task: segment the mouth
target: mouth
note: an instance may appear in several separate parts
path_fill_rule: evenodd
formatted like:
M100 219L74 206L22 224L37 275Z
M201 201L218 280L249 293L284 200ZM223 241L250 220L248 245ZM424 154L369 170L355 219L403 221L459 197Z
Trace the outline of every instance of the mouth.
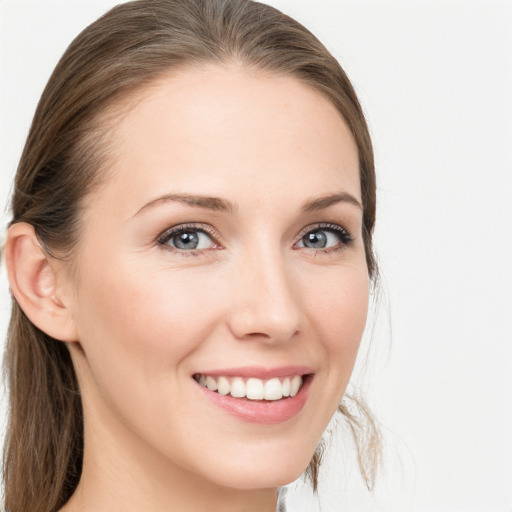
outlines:
M199 391L213 404L237 418L246 422L264 424L276 424L290 420L300 412L306 403L314 375L309 368L306 372L304 367L291 367L277 371L260 371L252 369L244 369L225 371L217 371L213 373L197 373L193 375Z
M229 395L234 398L245 399L252 401L274 401L289 398L296 396L302 386L307 375L293 375L285 377L274 377L266 380L254 377L249 378L240 376L231 377L225 376L216 376L201 374L195 374L194 379L202 386L213 392L217 393L224 396Z

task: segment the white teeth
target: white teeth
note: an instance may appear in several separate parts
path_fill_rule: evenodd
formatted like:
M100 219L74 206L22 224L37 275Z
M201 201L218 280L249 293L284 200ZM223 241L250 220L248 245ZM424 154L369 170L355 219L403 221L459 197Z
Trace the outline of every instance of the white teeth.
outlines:
M217 385L217 381L212 377L211 376L207 376L206 379L206 386L209 390L216 391L218 387Z
M298 375L293 377L279 378L273 378L266 381L256 378L250 378L246 380L240 377L228 378L224 376L215 377L202 375L195 376L198 383L212 391L216 391L222 395L230 395L236 398L246 398L250 400L264 400L273 401L288 397L292 397L296 395L303 383L302 377Z
M286 397L290 396L290 384L291 386L290 380L289 378L285 378L283 382L282 391L282 395Z
M230 391L231 396L238 398L242 398L246 396L246 386L242 378L237 377L232 380L231 385L231 393Z
M292 380L291 379L290 392L290 396L292 397L296 395L298 391L302 384L302 378L299 376L294 376Z
M265 383L264 390L264 396L265 400L278 400L282 398L283 394L282 389L282 385L278 378L273 378Z
M264 387L263 382L259 379L253 378L249 378L247 382L246 389L246 395L248 399L256 400L260 400L264 398Z
M218 382L218 393L222 395L226 395L230 393L230 385L228 380L224 377L219 377Z

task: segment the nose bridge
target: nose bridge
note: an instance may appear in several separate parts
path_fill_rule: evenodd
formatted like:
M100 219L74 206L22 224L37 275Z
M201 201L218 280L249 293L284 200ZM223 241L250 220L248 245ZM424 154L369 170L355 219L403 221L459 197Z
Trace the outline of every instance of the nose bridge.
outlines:
M300 304L300 298L296 292L291 268L283 252L274 244L263 244L241 259L238 277L237 292L231 318L231 328L237 337L253 337L262 336L271 341L285 341L291 338L299 331L302 315Z

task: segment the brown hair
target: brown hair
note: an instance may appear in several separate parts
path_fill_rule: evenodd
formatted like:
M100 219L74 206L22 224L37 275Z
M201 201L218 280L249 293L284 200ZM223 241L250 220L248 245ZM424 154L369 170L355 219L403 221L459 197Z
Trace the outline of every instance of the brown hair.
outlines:
M115 7L79 34L66 51L54 71L40 99L17 171L12 207L12 223L25 222L32 224L42 247L53 257L68 259L80 234L80 207L84 199L104 178L112 120L108 115L119 102L177 66L191 64L237 62L248 68L297 78L328 98L337 108L351 130L359 151L360 175L363 209L363 233L369 276L375 281L377 270L372 247L372 235L375 218L375 176L372 146L362 110L346 74L324 46L303 26L272 7L248 0L140 0ZM65 344L48 336L33 325L14 299L6 349L5 366L10 394L9 416L4 457L5 505L8 512L53 512L62 507L74 491L80 478L83 450L83 419L79 389L69 353ZM347 394L340 408L354 437L362 475L370 489L380 451L376 426L363 402L353 399L357 411L350 410ZM307 471L316 490L321 453L317 451Z

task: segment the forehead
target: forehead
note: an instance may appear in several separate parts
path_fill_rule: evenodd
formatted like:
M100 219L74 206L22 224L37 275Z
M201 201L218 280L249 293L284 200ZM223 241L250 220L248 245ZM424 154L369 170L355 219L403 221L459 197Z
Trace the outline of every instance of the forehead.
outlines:
M165 76L131 97L124 107L115 128L110 178L105 188L119 197L136 201L166 192L191 192L222 197L231 194L256 197L260 194L265 195L265 186L278 187L285 193L297 187L303 196L309 186L310 195L318 195L343 189L360 199L358 152L350 130L333 104L312 88L292 77L252 72L232 64L231 66L210 66L181 70Z

